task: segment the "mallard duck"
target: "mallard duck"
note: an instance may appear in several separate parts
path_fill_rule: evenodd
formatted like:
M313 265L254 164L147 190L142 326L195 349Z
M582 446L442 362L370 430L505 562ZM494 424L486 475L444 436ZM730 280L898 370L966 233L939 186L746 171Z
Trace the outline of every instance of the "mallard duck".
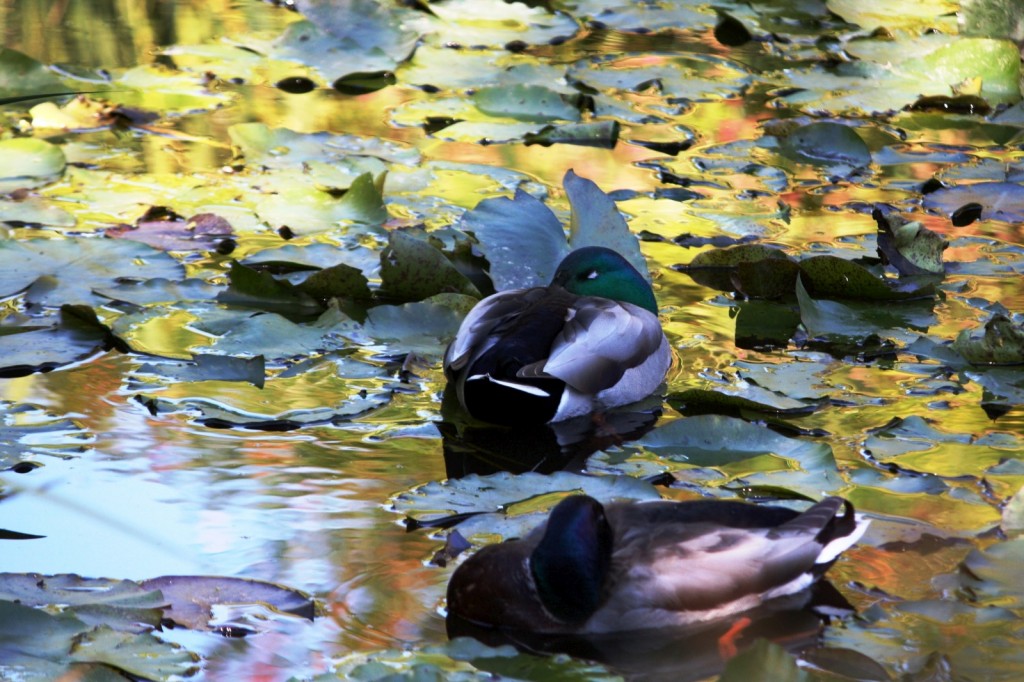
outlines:
M670 349L657 316L657 304L650 284L623 256L605 247L585 247L571 252L558 267L550 286L499 292L480 301L468 314L445 354L444 371L463 408L477 419L494 423L555 422L642 400L656 390L663 380L671 361Z
M681 502L663 501L602 504L587 495L570 495L553 508L547 522L521 539L486 546L457 567L447 589L448 614L476 624L512 630L558 634L594 634L688 625L746 611L767 601L807 590L863 533L868 523L855 516L852 505L838 497L827 498L801 513L787 508L720 500Z

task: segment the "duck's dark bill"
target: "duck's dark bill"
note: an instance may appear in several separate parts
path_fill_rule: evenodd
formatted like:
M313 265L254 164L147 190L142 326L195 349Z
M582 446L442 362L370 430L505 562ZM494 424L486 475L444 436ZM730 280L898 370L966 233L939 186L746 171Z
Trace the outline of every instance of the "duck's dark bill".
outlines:
M773 600L747 612L719 620L680 627L596 635L555 635L506 630L477 625L449 613L446 623L449 638L469 636L491 646L511 644L524 653L543 654L564 653L577 658L600 662L627 676L639 676L644 679L699 680L721 673L728 659L760 639L767 639L795 654L818 647L823 629L833 615L853 614L853 607L828 581L819 581L810 590Z

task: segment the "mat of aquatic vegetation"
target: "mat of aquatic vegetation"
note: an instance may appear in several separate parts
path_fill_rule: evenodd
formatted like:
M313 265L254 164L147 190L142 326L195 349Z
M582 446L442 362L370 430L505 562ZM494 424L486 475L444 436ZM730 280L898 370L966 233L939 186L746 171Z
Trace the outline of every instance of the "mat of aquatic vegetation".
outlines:
M28 1L0 11L0 571L0 676L50 680L70 669L91 679L443 678L596 679L638 675L743 680L768 669L774 679L1019 679L1022 659L1024 517L1022 268L1024 110L1020 101L1022 25L1011 1L664 2L444 0L425 2L348 1L279 5L255 2L80 6ZM789 648L750 637L736 658L708 660L700 632L636 640L537 658L500 643L447 638L442 612L445 580L462 550L522 534L565 494L582 490L603 499L738 497L799 505L801 499L842 494L873 520L867 536L830 571L831 580L857 615L788 631L775 621L765 629ZM444 401L440 356L466 310L492 290L542 283L572 243L596 241L632 252L638 239L677 358L661 397L594 423L502 430L471 423Z

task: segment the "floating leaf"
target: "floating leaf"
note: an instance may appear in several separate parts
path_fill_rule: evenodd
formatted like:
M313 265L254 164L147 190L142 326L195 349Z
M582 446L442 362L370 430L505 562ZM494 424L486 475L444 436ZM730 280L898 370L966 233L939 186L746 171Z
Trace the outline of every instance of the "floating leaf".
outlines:
M0 472L27 465L34 467L33 456L42 455L64 458L76 457L86 450L92 441L92 436L72 419L51 414L31 404L18 404L0 401Z
M650 282L650 274L645 260L640 250L638 240L630 231L615 202L592 181L581 177L570 169L562 179L571 209L569 232L569 244L573 250L589 246L604 246L617 252L632 264L646 280Z
M479 298L481 294L466 277L456 269L444 254L426 240L417 238L404 231L395 230L389 233L389 244L381 253L381 292L391 299L401 301L419 301L439 293L461 293Z
M139 585L144 589L159 591L170 605L164 616L177 624L195 630L209 630L213 607L223 605L262 604L278 612L291 614L312 620L314 616L314 603L308 596L296 590L269 582L241 578L214 576L163 576L142 581Z
M551 210L539 200L518 188L513 198L499 197L483 200L473 209L464 214L459 225L460 229L475 235L481 251L489 264L489 273L495 289L499 291L549 284L561 259L569 252L562 226Z
M10 138L0 140L0 158L5 159L0 171L0 193L5 193L22 188L34 188L47 184L53 180L64 170L66 163L65 157L61 148L44 140L35 138Z
M113 334L109 327L100 323L93 310L87 306L76 306L66 305L61 307L59 322L55 325L42 327L35 325L18 328L0 326L0 352L0 377L12 377L23 376L36 372L47 372L90 356L100 350L107 350L114 347L127 352L127 345Z
M949 245L942 236L926 228L919 222L911 222L895 213L886 214L876 207L872 214L878 226L878 252L883 261L891 264L899 271L900 275L944 274L945 268L942 257L943 252Z
M8 296L32 287L26 295L37 304L51 306L72 303L99 304L101 300L92 289L109 287L116 283L133 280L138 281L159 277L178 280L184 273L183 267L168 255L144 245L122 240L112 240L80 238L67 240L37 239L19 241L9 240L0 241L0 295Z
M309 276L298 285L298 289L321 302L325 302L332 298L347 298L362 301L368 300L371 296L367 279L360 269L343 263L325 268Z
M49 226L65 228L72 227L76 224L75 218L65 210L38 197L30 196L14 200L0 199L0 221L15 225Z
M617 121L601 121L597 122L546 126L535 132L529 132L523 135L524 144L528 146L536 144L547 147L553 144L570 144L607 149L614 148L618 140L620 127Z
M486 533L492 540L495 534L506 538L519 537L542 520L541 512L547 512L565 495L581 492L606 502L616 499L661 499L651 484L630 477L612 476L595 477L563 472L546 475L533 473L513 474L503 472L486 476L471 475L438 483L433 481L392 497L392 510L420 522L436 523L439 517L464 514L467 518L459 526L460 533L468 538L477 533Z
M799 262L801 279L809 293L819 297L874 301L895 301L930 297L934 296L934 287L929 285L901 290L898 282L877 277L858 264L834 256L825 255L812 257Z
M292 314L300 316L320 314L324 307L312 297L291 283L276 279L268 273L256 271L237 262L233 262L229 274L230 283L228 289L217 294L217 300L228 304Z
M804 416L815 411L819 406L803 403L755 386L749 386L739 391L720 391L700 389L691 389L666 396L666 401L674 408L687 415L707 414L712 413L743 417L749 415L752 420L766 414L771 415L789 417Z
M816 122L798 128L790 132L783 141L782 148L799 161L832 166L848 166L853 169L865 167L871 163L871 154L866 144L852 127L831 122Z
M492 116L502 116L530 122L569 121L579 121L580 111L567 101L557 92L539 85L511 85L487 87L477 90L472 97L473 102L480 111Z
M774 682L812 682L812 677L810 673L799 668L795 658L779 645L761 639L728 661L722 674L719 678L719 682L744 682L757 679L770 679Z
M983 335L979 338L970 330L962 330L953 344L953 349L971 364L983 365L1024 364L1024 330L1004 315L996 314L985 323Z
M779 249L759 244L741 244L724 248L711 249L697 254L689 264L673 266L675 270L686 273L699 284L722 291L732 291L736 289L737 279L742 277L737 270L744 265L764 264L757 269L744 271L749 275L756 275L767 270L774 273L784 285L791 277L795 285L795 273L792 260L787 254ZM743 278L750 286L757 286Z
M150 374L175 381L242 381L250 383L259 388L263 388L265 380L265 359L260 355L250 358L242 358L220 355L199 354L193 356L191 361L168 360L143 364L136 370L136 374Z
M233 248L233 243L229 239L234 231L231 224L225 219L210 213L196 215L187 220L176 215L168 216L162 215L154 219L147 219L153 213L152 209L132 226L122 225L107 229L104 233L106 237L127 239L144 243L161 250L176 251L219 250L221 245L227 243Z
M924 196L925 207L942 211L951 216L964 206L975 204L981 207L980 218L984 220L997 220L1014 223L1024 222L1024 185L1013 182L982 182L973 184L939 189Z

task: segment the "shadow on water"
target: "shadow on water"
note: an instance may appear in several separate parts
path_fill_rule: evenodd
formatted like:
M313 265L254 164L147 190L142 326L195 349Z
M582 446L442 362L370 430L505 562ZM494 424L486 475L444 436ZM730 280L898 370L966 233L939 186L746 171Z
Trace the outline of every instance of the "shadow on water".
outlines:
M462 410L451 390L445 390L441 409L442 421L434 423L442 436L446 476L454 480L470 474L485 475L506 471L513 473L534 472L547 474L558 471L583 472L588 457L595 452L640 438L653 428L661 415L660 399L646 401L596 416L585 416L550 424L527 424L512 426L498 426L474 420Z
M810 650L820 644L820 637L832 614L851 614L854 609L830 583L823 580L807 591L773 600L755 609L732 617L684 627L598 635L555 635L502 630L480 626L449 614L446 623L449 638L471 637L491 646L510 644L521 652L539 655L560 653L605 664L630 680L688 682L720 674L730 658L749 647L759 639L766 639L794 653Z

